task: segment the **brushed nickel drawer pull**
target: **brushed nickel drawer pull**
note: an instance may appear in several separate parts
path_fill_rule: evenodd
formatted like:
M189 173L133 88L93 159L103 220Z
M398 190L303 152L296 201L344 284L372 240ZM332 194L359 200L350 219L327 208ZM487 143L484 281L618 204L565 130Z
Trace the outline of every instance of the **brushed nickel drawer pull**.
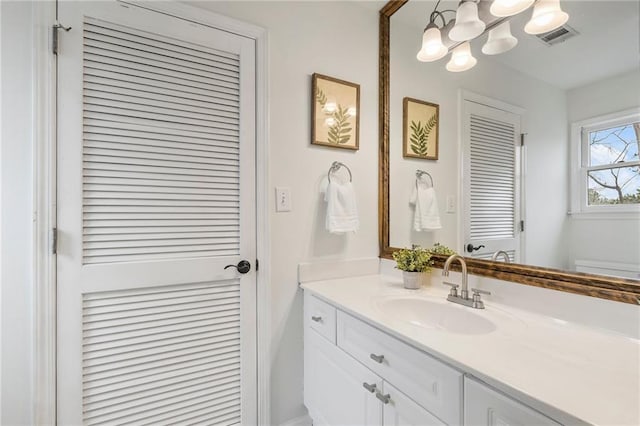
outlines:
M315 322L322 322L322 317L320 316L312 316L311 319Z
M364 388L370 392L373 393L376 391L376 384L369 384L365 382L364 381L363 386Z
M376 392L376 398L383 402L384 404L388 404L390 401L390 394L383 395L382 393L378 392Z
M378 363L382 363L384 359L384 355L377 355L372 353L371 355L370 353L370 358Z

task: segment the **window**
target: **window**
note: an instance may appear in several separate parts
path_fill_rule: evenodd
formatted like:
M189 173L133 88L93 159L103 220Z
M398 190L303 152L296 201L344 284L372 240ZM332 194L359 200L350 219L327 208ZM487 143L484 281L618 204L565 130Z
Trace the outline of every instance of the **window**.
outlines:
M579 181L579 185L573 184L574 198L579 200L573 205L583 212L611 212L638 211L640 207L640 112L626 112L593 119L580 123L574 124L574 134L579 141L579 171L574 175Z

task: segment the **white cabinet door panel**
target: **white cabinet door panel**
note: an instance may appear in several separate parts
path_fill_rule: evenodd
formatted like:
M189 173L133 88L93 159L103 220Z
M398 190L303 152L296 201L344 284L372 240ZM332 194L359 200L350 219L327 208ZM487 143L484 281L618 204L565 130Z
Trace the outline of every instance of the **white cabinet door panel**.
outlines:
M382 424L382 405L373 392L368 391L362 384L375 385L376 389L382 389L382 380L375 374L363 366L312 329L307 327L305 331L304 396L304 402L315 425L340 426L374 426Z
M516 401L472 379L465 377L465 395L464 408L465 424L471 426L559 426L559 424L551 419Z
M384 405L384 409L383 422L384 426L440 426L445 424L438 419L390 384L385 382L383 386L384 394L389 396L389 402Z

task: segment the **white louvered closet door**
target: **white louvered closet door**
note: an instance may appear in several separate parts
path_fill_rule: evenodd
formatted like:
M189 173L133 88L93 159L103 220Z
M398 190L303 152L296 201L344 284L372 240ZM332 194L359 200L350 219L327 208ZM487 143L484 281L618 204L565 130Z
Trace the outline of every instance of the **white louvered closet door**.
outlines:
M520 160L520 116L516 114L466 100L463 104L462 127L464 171L463 215L465 252L467 256L483 259L491 259L492 254L500 249L507 252L512 262L520 262L520 191L521 183ZM470 253L465 250L468 244L481 248Z
M256 317L255 94L255 41L145 9L111 1L107 2L59 2L59 20L73 29L67 33L61 31L58 61L58 217L58 424L68 425L256 424ZM227 266L243 259L251 261L252 271L242 275Z

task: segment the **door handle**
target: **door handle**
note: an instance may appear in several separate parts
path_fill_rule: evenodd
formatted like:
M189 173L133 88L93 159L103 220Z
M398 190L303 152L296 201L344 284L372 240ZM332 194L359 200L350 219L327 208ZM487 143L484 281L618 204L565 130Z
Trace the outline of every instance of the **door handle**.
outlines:
M372 353L371 355L370 353L370 358L378 363L382 363L384 359L384 355L377 355Z
M233 264L225 266L225 270L231 267L236 268L239 273L241 274L245 274L249 272L251 268L251 265L249 261L245 260L241 260L237 265L233 265Z
M384 404L388 404L390 402L391 398L390 399L390 394L383 394L378 391L377 391L375 395L377 399L378 399L384 403Z
M485 247L484 245L481 245L474 247L473 244L469 243L466 247L467 252L471 253Z

